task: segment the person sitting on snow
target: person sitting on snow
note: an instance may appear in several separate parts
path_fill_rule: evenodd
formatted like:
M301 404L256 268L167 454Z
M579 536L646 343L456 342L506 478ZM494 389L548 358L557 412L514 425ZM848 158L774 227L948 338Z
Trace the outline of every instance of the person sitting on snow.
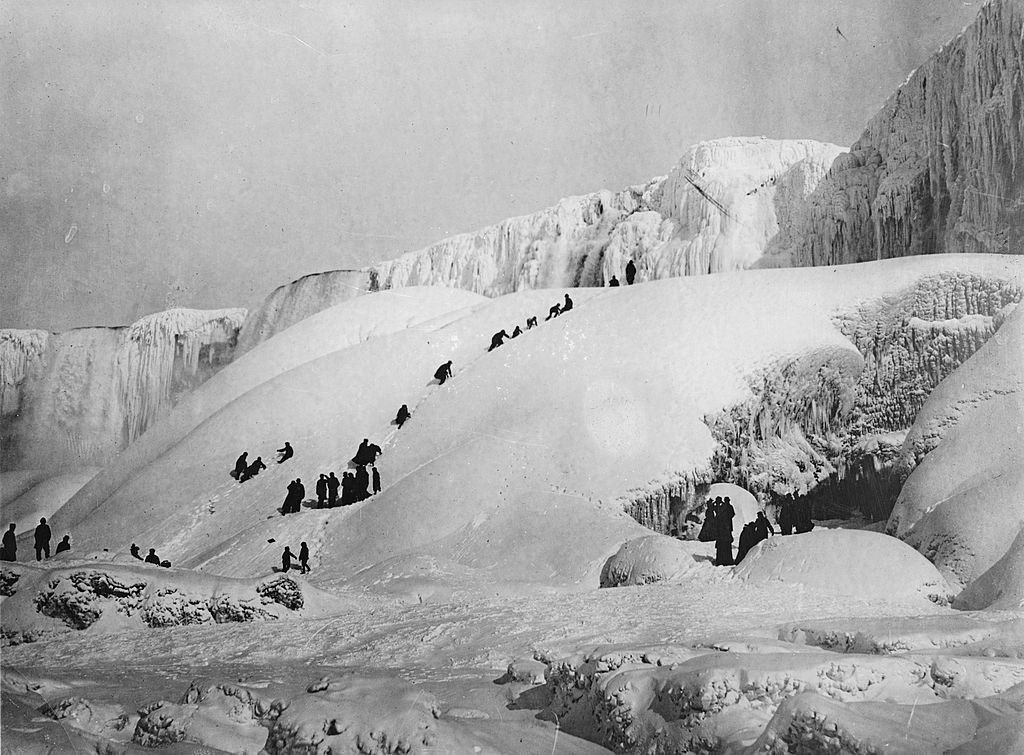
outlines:
M145 560L142 556L138 545L132 542L130 549L130 554L135 558L141 561Z
M155 548L151 548L148 554L144 560L147 564L148 563L160 566L161 561L155 552Z
M262 461L262 457L256 457L258 458L249 465L239 478L239 482L241 483L246 481L257 475L261 469L266 469L266 465Z
M65 534L63 538L57 545L55 551L55 555L67 551L71 551L70 538L70 534Z
M276 451L280 454L278 461L279 464L282 463L293 456L294 452L289 442L286 441L283 448Z

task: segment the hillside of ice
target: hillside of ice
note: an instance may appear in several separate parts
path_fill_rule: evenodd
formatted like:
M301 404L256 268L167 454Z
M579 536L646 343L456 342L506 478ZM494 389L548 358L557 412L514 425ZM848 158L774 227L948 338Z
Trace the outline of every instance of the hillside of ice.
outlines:
M982 6L975 22L918 68L884 105L848 153L840 157L810 199L810 219L795 264L838 264L917 254L952 252L1021 253L1024 231L1024 109L1021 104L1021 81L1024 76L1024 40L1020 32L1024 19L1024 1L1000 0Z
M668 176L617 192L604 191L563 199L555 206L465 234L461 234L360 271L339 270L307 276L277 289L248 318L239 337L240 352L311 314L365 292L420 285L460 288L493 297L524 289L603 286L615 275L625 285L625 266L631 258L638 267L637 281L761 267L787 266L800 240L793 233L807 212L807 200L842 148L808 140L771 140L763 138L725 138L692 145Z
M982 319L986 335L996 314L1021 297L1024 260L1006 256L945 255L830 269L763 270L651 282L642 286L575 290L576 308L551 322L542 321L547 307L561 299L561 291L536 290L499 297L429 322L333 350L325 340L305 360L280 364L278 355L296 350L284 333L255 349L194 392L189 405L207 407L192 419L156 425L150 434L159 453L125 454L118 465L101 473L53 517L55 529L72 531L85 549L123 552L132 541L156 547L175 563L239 577L262 574L279 553L279 543L313 536L317 553L344 553L344 558L317 557L320 576L382 587L406 579L595 584L604 561L628 538L650 533L632 519L666 533L701 503L711 481L738 482L763 500L813 486L839 465L851 438L909 423L925 395L984 341L974 329L963 339L928 323ZM279 517L286 482L301 476L310 491L319 472L341 472L364 436L382 445L383 493L353 507ZM226 475L243 449L267 461L270 468L242 486ZM541 315L541 326L489 353L490 334L521 324L531 315ZM431 378L437 364L452 358L456 377L441 387ZM297 449L295 458L278 467L272 457L286 439ZM390 423L403 402L414 416L400 431Z
M104 328L80 328L53 335L42 331L0 330L0 359L3 414L0 418L0 469L49 469L103 464L139 436L182 395L197 385L231 359L238 331L247 313L244 309L209 310L173 309L142 318L128 327Z

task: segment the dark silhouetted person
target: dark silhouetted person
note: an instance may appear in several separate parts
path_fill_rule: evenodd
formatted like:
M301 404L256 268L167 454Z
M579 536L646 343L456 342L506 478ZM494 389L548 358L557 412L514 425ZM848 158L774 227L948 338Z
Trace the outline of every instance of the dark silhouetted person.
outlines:
M620 283L618 279L613 275L609 282L609 287L619 287Z
M364 438L360 444L355 455L352 458L352 462L357 465L363 465L367 463L369 442L367 438Z
M778 521L780 529L780 535L792 535L795 527L794 514L794 505L792 495L788 495L779 501L779 506Z
M15 523L10 523L8 531L5 532L2 539L2 547L0 555L4 561L16 561L17 545L15 531L16 527Z
M767 518L764 511L759 511L754 522L757 536L757 543L768 538L769 534L775 535L775 531L771 523Z
M296 491L292 509L292 513L299 513L301 505L305 498L306 491L301 479L297 478L296 481Z
M706 502L706 509L703 523L698 535L698 540L702 542L711 542L717 540L718 528L718 503L709 499Z
M795 507L794 514L794 520L796 532L798 534L809 532L813 529L812 515L810 502L805 498L798 503Z
M547 316L544 321L547 321L556 317L561 313L561 309L559 304L554 304L549 310L548 318Z
M67 533L57 545L55 551L55 555L67 551L71 551L70 536Z
M505 339L509 337L505 329L503 329L493 335L491 341L488 351L489 352L502 345Z
M538 326L537 316L534 316L527 319L527 330Z
M626 279L628 285L633 285L635 278L637 270L635 264L632 259L627 264L625 269Z
M511 335L511 338L515 338L521 335L522 335L523 331L519 325L517 325L513 331Z
M720 504L717 497L716 499L718 513L717 518L716 557L716 565L731 565L733 561L732 551L733 533L733 519L735 515L735 511L730 502L729 497L725 497Z
M365 500L369 495L367 489L369 485L369 475L365 466L358 466L355 472L354 483L354 502Z
M300 546L299 561L302 574L308 573L311 570L308 564L309 554L309 550L306 542L302 542Z
M147 563L158 565L161 565L161 561L155 552L155 548L151 548L148 554L144 560Z
M735 563L739 564L752 547L758 543L755 524L751 522L744 525L741 531L735 559Z
M141 561L145 560L144 559L140 552L139 546L133 542L130 549L130 554L135 558Z
M381 484L379 472L377 468L374 465L371 469L371 474L372 490L373 494L381 493Z
M399 429L402 425L412 416L406 404L403 404L398 411L395 421L395 423Z
M35 552L37 561L43 560L44 554L47 559L50 557L50 550L51 530L46 521L46 517L40 518L40 524L35 528L34 537Z
M338 504L338 493L341 482L335 475L336 474L332 471L327 478L328 496L328 506L333 507Z
M317 496L317 507L322 509L325 505L327 500L328 488L327 479L326 475L321 473L319 479L317 480L315 488Z
M290 547L286 546L282 554L282 571L286 572L290 571L292 558L295 556L290 552Z
M435 371L434 376L439 382L439 384L443 384L445 380L452 377L452 370L451 372L452 361L450 360L443 364Z
M276 451L280 454L278 460L278 464L282 463L290 458L294 455L294 451L289 442L286 441L283 448Z
M248 466L247 452L243 452L236 461L235 467L231 473L231 476L236 479L240 479Z
M341 505L344 506L351 505L354 501L354 478L351 472L344 472L341 482L342 495L341 498Z
M561 310L561 314L572 310L573 306L573 302L567 292L564 296L564 303Z
M250 464L239 478L239 483L246 481L259 474L260 470L266 469L266 465L262 461L262 457L257 457L257 459Z

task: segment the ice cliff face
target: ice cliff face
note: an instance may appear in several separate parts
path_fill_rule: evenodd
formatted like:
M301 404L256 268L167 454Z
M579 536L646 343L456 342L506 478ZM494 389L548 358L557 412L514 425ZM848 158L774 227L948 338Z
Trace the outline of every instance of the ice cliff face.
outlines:
M145 317L130 326L114 328L81 328L53 335L42 331L0 330L0 385L3 391L2 440L2 468L33 468L60 465L81 466L105 462L141 434L183 392L199 384L232 358L237 334L246 313L244 309L210 310L173 309Z
M616 192L604 191L564 199L552 207L451 238L361 271L336 271L308 276L276 290L245 322L238 345L241 352L307 316L364 292L420 285L459 287L490 297L525 289L604 286L615 275L624 284L626 262L635 261L638 281L760 267L788 266L799 241L791 230L807 213L807 200L842 149L834 145L804 140L779 141L760 138L729 138L700 143L690 148L669 176Z
M948 252L1021 253L1024 232L1024 4L1019 0L1000 0L983 7L976 21L911 75L870 122L860 140L837 161L812 198L806 238L796 258L797 264L814 265L848 263L914 254Z

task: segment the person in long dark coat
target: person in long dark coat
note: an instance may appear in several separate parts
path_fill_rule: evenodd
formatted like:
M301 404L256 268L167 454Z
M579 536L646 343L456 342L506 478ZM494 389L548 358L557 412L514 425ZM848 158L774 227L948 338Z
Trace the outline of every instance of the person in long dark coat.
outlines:
M519 325L516 325L516 326L511 335L511 338L515 338L521 335L522 335L523 331Z
M434 376L439 382L439 384L443 384L445 380L452 377L452 373L451 369L452 363L450 359L449 361L439 366L437 370L435 371Z
M399 429L404 423L412 416L406 404L403 404L398 411L395 421L395 423Z
M55 551L55 555L67 551L71 551L70 536L67 533L57 545Z
M332 471L327 478L328 496L328 507L334 507L338 502L338 493L341 482L335 475L336 474Z
M369 483L369 475L365 466L359 466L355 472L354 485L355 501L361 501L366 499L369 495L367 490Z
M292 558L295 556L290 552L290 547L286 546L282 554L282 571L286 572L290 571Z
M637 270L635 264L633 260L629 260L626 266L625 272L626 276L626 280L628 285L633 285L635 278Z
M509 338L509 337L505 329L503 329L493 335L491 341L488 351L489 352L503 345L504 339Z
M717 518L718 532L716 539L716 565L733 565L732 545L733 541L733 519L735 515L735 510L726 496L718 507L718 514Z
M341 498L341 505L346 506L351 505L354 501L354 478L351 472L344 472L341 482L342 495Z
M755 523L751 522L744 525L740 535L735 561L736 565L740 563L751 548L758 543L756 529Z
M309 550L306 542L302 542L300 546L299 559L301 573L303 574L307 573L311 570L308 563L309 557Z
M50 550L51 530L46 521L46 517L40 518L40 524L35 528L34 539L35 552L37 561L42 560L44 553L47 560L50 556Z
M381 493L381 484L379 472L376 466L371 466L371 476L372 490L373 494Z
M241 454L236 461L233 471L231 472L231 476L236 479L239 479L245 471L248 465L247 455L247 451Z
M292 505L291 513L300 513L301 505L305 498L305 487L299 478L296 479L295 496Z
M322 508L326 505L328 490L327 477L325 474L321 473L315 487L317 498L317 507Z
M15 531L16 527L15 523L10 523L9 528L3 535L2 542L2 560L11 562L16 561L17 545Z

